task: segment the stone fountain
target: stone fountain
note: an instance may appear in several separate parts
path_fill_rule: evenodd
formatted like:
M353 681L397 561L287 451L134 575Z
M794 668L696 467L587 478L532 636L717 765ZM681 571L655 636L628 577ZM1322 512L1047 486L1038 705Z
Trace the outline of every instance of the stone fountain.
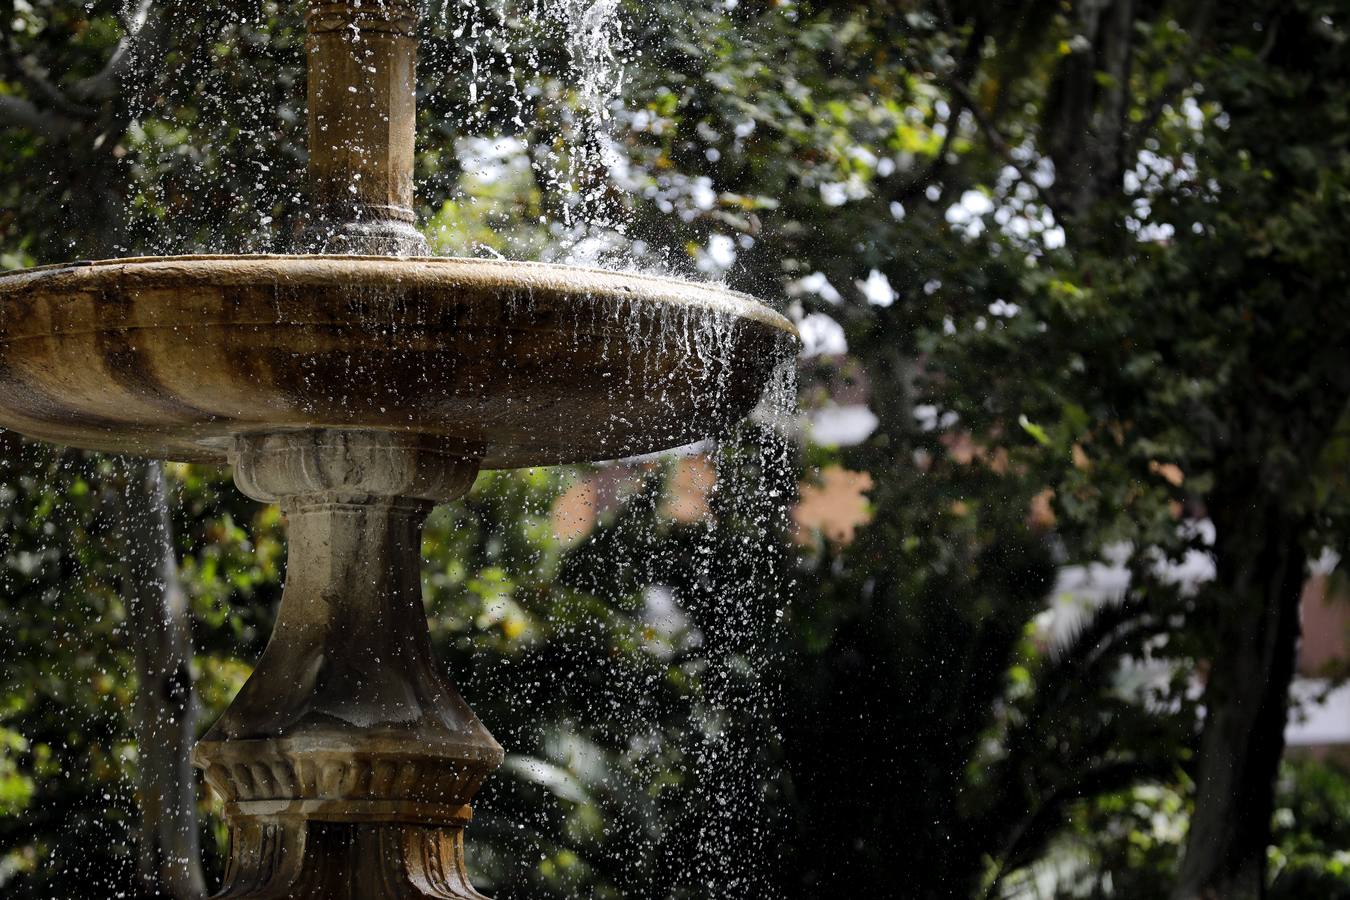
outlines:
M717 433L749 412L776 366L791 358L797 338L790 322L745 295L674 280L552 265L428 257L412 213L417 9L412 0L308 0L309 171L313 205L305 255L189 256L79 262L0 276L0 424L33 437L84 448L188 461L229 461L239 488L257 500L280 503L289 528L289 564L275 631L250 680L194 750L194 762L224 804L231 844L222 898L477 898L464 867L463 836L475 792L504 756L501 748L440 671L433 657L420 591L420 527L433 504L463 496L481 468L521 467L613 458L681 445Z

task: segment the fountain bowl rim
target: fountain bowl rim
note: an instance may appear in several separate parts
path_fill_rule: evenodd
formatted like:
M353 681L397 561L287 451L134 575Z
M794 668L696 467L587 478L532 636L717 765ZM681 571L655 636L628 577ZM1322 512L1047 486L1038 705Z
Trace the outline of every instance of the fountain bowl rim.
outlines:
M181 268L176 274L208 279L220 270L247 271L256 278L274 269L277 276L289 277L306 284L341 283L345 279L373 282L386 275L391 283L415 284L420 281L443 287L460 280L467 286L487 287L493 284L505 289L546 290L558 293L604 295L651 302L670 302L711 308L778 330L800 344L800 332L790 319L751 295L719 285L670 276L560 263L450 256L390 256L326 254L259 254L192 254L76 260L0 272L0 302L9 293L39 287L58 291L66 278L76 283L97 278L110 269L127 269L144 273Z
M576 266L476 258L258 254L157 256L71 262L0 273L0 425L40 439L84 448L186 460L222 460L238 434L320 429L425 433L458 442L486 468L510 468L629 457L679 446L708 436L749 411L753 396L802 343L794 323L752 297L723 287L666 277ZM689 344L654 345L656 369L626 364L603 337L611 317L578 323L592 339L575 347L556 342L567 313L595 302L630 309L643 320L680 308L698 318L740 321L734 343L745 367L727 388L732 406L697 417L679 397L681 358L693 352ZM308 384L316 365L360 372L380 387L367 400L319 403ZM410 360L464 352L459 389L447 393L424 379L405 392L391 389ZM527 392L494 373L488 355L504 340L518 355L552 371ZM348 333L348 324L361 324L386 292L394 321ZM406 352L386 354L388 342L405 333L414 338ZM598 432L593 424L612 409L624 410L617 424ZM649 393L662 379L675 378L676 394ZM567 359L602 366L568 374ZM538 316L513 299L542 300ZM198 359L185 350L196 342L212 351ZM472 310L497 291L506 302ZM691 369L694 378L716 378L715 370ZM221 338L203 344L201 335L216 328ZM473 334L499 332L480 346ZM445 315L426 306L447 300ZM350 351L331 343L351 340Z

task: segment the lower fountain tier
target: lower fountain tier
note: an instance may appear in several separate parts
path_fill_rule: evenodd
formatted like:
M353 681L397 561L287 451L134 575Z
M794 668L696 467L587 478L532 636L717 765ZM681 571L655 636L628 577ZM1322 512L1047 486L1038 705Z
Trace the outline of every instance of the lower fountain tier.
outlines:
M222 460L234 434L318 428L404 431L430 435L493 468L614 458L677 446L715 434L750 411L776 366L791 358L797 342L792 323L752 299L731 291L663 278L551 265L485 260L302 256L236 256L114 260L25 270L0 276L0 425L34 437L86 448L187 460Z

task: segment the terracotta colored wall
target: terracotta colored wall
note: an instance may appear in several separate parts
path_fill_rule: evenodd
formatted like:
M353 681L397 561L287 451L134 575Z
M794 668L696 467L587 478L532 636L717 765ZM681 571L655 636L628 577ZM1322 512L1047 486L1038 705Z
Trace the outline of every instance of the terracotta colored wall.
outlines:
M1328 597L1329 579L1324 575L1314 575L1305 586L1302 602L1302 617L1303 637L1300 649L1299 673L1306 676L1316 676L1323 673L1330 664L1350 662L1350 597L1335 595Z

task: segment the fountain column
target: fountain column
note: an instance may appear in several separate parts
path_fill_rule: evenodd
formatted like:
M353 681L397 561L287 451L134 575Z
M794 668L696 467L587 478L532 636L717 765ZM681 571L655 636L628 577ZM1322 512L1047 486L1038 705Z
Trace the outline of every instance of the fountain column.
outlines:
M308 0L307 18L308 120L309 170L314 214L306 242L314 252L405 256L428 255L427 243L415 226L413 181L416 120L415 89L418 15L416 0Z
M222 898L460 898L482 898L469 883L463 860L463 835L473 795L504 754L434 662L420 591L420 530L432 504L457 498L469 489L479 468L474 453L440 439L387 431L318 429L238 435L230 455L237 485L251 498L280 504L288 522L289 552L286 582L274 633L256 669L230 707L194 750L194 761L225 806L231 842ZM312 216L305 243L316 252L359 255L426 255L426 242L414 226L416 0L307 0L308 131Z
M387 432L322 430L239 436L230 455L238 486L253 499L280 503L288 521L289 553L285 587L274 633L256 669L230 707L196 747L193 760L225 805L231 846L221 898L289 898L387 900L398 898L478 898L463 867L463 830L471 815L469 803L485 778L502 760L502 750L439 670L433 657L420 589L420 529L434 502L460 497L471 485L479 466L473 456L447 449L444 441Z

